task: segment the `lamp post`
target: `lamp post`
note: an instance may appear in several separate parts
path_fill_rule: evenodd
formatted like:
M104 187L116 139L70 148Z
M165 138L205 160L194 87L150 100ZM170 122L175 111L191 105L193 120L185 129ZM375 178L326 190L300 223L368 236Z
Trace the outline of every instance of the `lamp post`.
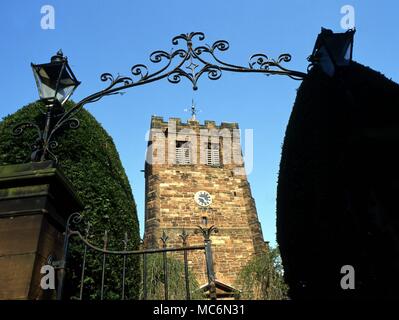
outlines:
M56 146L51 139L52 120L64 113L63 107L80 83L76 78L71 69L66 58L60 49L51 59L50 63L40 64L35 64L31 63L32 68L40 98L45 106L45 123L43 129L32 123L23 123L14 128L14 135L20 135L25 127L35 127L38 132L38 137L32 147L33 150L31 156L32 161L45 161L51 148Z
M37 142L38 146L33 152L31 156L31 160L38 160L43 161L45 160L50 147L49 133L52 119L55 115L55 110L63 107L80 83L76 78L71 69L68 63L67 57L64 57L62 52L60 49L51 59L50 63L42 64L35 64L31 63L32 68L41 100L42 100L46 108L46 114L45 125L40 138Z
M317 65L321 67L323 71L331 77L334 75L337 67L348 66L352 60L353 48L355 29L350 29L343 33L335 33L328 29L322 28L322 29L316 40L312 54L307 58L311 62L311 66Z

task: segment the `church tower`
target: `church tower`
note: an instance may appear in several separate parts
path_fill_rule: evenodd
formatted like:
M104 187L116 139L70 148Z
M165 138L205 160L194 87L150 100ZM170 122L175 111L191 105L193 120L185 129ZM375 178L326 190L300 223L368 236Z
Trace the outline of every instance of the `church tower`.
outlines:
M203 236L193 234L197 226L216 226L219 232L211 236L215 272L217 281L232 288L239 272L252 256L267 249L262 233L254 201L245 172L241 149L239 128L237 123L223 123L216 125L214 121L205 121L203 125L198 122L193 111L193 116L185 123L174 117L165 122L162 117L152 116L145 168L145 225L144 246L148 248L161 247L160 238L164 230L169 237L168 246L181 246L181 241L178 236L184 228L189 235L189 245L203 245ZM190 269L195 274L200 285L207 284L205 260L203 252L191 250L188 255Z

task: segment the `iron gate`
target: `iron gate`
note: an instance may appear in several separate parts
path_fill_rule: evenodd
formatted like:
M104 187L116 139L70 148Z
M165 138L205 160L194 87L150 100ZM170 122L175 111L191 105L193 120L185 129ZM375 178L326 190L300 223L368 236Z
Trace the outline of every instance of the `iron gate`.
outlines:
M106 230L103 239L103 248L98 247L89 241L88 233L89 229L86 229L86 233L84 236L79 230L74 230L72 226L80 223L84 219L80 213L73 213L67 220L64 239L63 258L59 261L53 261L52 264L57 271L58 276L57 299L62 299L63 295L67 261L69 253L71 237L75 237L84 247L82 257L82 267L79 288L79 300L83 300L83 295L86 266L88 250L92 250L102 255L100 299L104 300L105 273L108 255L122 257L123 265L121 274L122 286L121 298L125 300L125 288L127 264L126 263L128 256L142 256L143 261L142 276L143 299L147 300L147 255L161 253L162 255L163 272L164 294L164 299L168 300L169 296L168 271L168 265L167 252L183 252L185 291L185 296L188 301L191 298L190 289L188 263L188 251L201 250L204 252L208 284L205 286L209 291L209 296L211 300L216 300L215 274L213 266L213 262L211 241L210 237L213 232L218 232L216 227L205 228L198 226L195 233L201 233L204 240L204 245L188 246L187 243L188 233L183 229L179 236L182 242L182 247L168 247L167 244L168 237L164 231L160 239L162 242L162 248L158 248L139 250L127 250L127 236L125 233L124 250L110 250L107 248L108 242L108 234Z

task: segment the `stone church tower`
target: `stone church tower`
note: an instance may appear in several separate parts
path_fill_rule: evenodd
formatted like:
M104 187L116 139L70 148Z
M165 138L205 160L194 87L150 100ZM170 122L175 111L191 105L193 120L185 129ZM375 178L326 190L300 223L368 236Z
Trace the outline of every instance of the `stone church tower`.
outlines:
M170 118L166 123L162 117L152 116L145 170L145 225L144 246L148 248L161 247L160 238L164 230L168 236L168 246L181 246L179 235L183 229L191 235L188 239L189 245L203 244L203 236L193 234L197 226L216 226L219 232L211 236L215 272L218 283L232 288L240 270L252 256L267 249L263 237L254 201L245 173L237 123L222 123L218 126L212 121L207 121L203 124L198 123L194 113L192 118L185 123L178 118ZM200 285L207 284L205 259L203 251L189 251L189 268L195 273Z

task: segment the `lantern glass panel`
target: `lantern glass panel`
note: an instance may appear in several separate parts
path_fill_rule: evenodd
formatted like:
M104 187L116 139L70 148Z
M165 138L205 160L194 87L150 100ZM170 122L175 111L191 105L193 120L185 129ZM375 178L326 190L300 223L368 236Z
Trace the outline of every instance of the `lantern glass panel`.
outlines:
M34 75L39 93L40 99L57 99L61 104L65 103L79 84L79 83L75 78L69 68L66 62L52 62L52 63L40 65L32 65Z
M325 44L328 49L330 53L332 58L337 66L341 66L348 65L351 59L352 45L352 39L351 35L343 34L334 34L334 35L325 39Z

